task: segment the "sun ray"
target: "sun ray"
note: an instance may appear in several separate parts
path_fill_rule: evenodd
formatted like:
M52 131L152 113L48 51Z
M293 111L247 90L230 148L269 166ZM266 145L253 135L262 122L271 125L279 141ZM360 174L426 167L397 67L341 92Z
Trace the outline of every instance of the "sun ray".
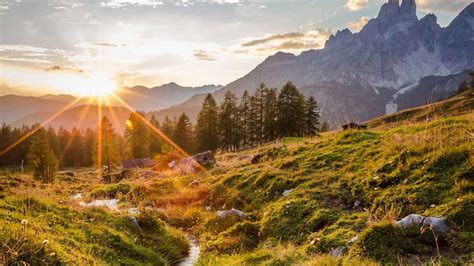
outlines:
M172 146L179 152L186 157L190 157L192 156L188 153L171 139L165 134L160 130L154 126L145 118L141 116L137 116L143 123L151 129L153 133L165 140L166 142ZM132 107L122 99L114 93L110 93L115 99L121 103L128 109L132 112L136 112L137 110ZM207 170L202 165L198 163L198 166L203 170Z
M74 105L82 99L82 97L79 97L65 106L60 110L44 121L37 127L32 130L28 133L23 136L15 142L0 152L0 156L4 155L8 152L27 139L35 133L40 129L44 127L48 124L55 119L65 111Z
M84 110L82 112L77 124L77 127L80 131L80 127L82 123L85 118L85 117L89 111L92 100L90 97L88 100L88 103ZM61 156L61 160L63 159L67 150L72 143L73 139L72 136L69 141L67 143L63 151L62 152Z
M98 136L97 145L97 158L98 176L96 177L100 178L102 175L102 130L103 126L102 121L102 96L98 94L98 104L97 108L98 108L97 112L98 118L98 127L97 138Z
M112 118L116 125L120 125L121 124L118 119L117 115L116 115L114 110L111 105L111 103L109 97L105 97L106 104Z

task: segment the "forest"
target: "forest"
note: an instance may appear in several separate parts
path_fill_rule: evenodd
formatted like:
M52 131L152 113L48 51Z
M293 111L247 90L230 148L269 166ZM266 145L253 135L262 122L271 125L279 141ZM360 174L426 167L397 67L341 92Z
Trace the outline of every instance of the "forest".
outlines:
M269 88L262 83L251 96L246 90L239 100L230 90L225 95L223 102L219 105L211 94L207 94L198 117L197 122L194 126L185 113L171 119L167 116L161 124L153 115L149 123L190 154L206 151L234 151L251 148L284 137L316 136L320 131L328 131L327 123L320 124L319 108L313 96L306 99L292 83L288 82L281 89ZM0 150L4 150L26 135L35 130L34 134L8 152L8 156L0 156L0 166L32 166L39 171L38 176L52 176L52 169L78 167L86 167L102 165L119 166L124 159L150 158L162 154L175 152L174 148L165 141L143 121L146 113L137 111L131 114L126 123L126 131L122 134L115 130L107 116L103 117L97 128L82 131L76 128L69 131L61 127L57 130L51 127L43 128L38 124L14 129L3 123L0 132Z

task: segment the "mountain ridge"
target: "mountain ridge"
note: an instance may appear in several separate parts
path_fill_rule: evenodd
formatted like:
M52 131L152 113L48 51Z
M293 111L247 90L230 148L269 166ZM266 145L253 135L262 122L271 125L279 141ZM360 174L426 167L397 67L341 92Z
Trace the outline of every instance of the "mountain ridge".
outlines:
M416 14L416 2L412 0L403 0L400 6L400 1L390 0L382 6L377 17L370 20L360 32L354 33L347 29L340 30L328 39L323 49L305 51L298 55L280 52L270 56L244 76L228 84L222 89L213 94L218 101L222 100L225 91L230 90L240 97L245 89L252 93L259 84L263 82L268 86L280 88L290 79L307 96L319 96L315 99L323 106L331 106L334 102L338 107L324 113L322 119L327 120L334 126L353 120L366 120L390 112L397 111L397 107L387 108L395 94L401 89L413 86L424 78L433 76L442 77L460 74L474 67L474 3L469 4L446 28L437 24L437 17L433 14L429 14L419 20ZM189 101L160 112L162 116L174 116L181 105L182 111L186 111L184 106L196 108L202 104L194 97L193 103ZM363 107L364 101L355 101L349 109L345 107L356 89L360 90L360 99L373 99L372 108ZM452 84L441 91L432 87L435 99L451 94L457 89L457 85ZM336 87L341 90L337 99L331 96L330 87ZM419 104L419 102L409 102L404 105L408 108ZM189 117L196 117L194 113Z

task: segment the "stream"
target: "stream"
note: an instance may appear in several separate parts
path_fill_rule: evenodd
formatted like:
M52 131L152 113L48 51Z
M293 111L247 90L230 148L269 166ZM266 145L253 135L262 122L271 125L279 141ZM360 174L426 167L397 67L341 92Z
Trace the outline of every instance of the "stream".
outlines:
M189 245L190 243L190 248L188 256L183 259L176 264L178 266L192 266L196 264L199 259L200 253L200 249L199 244L194 236L190 235L188 235Z
M188 240L190 247L188 256L177 262L176 266L192 266L196 264L199 259L200 253L200 249L199 244L195 237L191 235L188 235ZM113 211L119 211L118 204L118 199L106 199L104 200L95 200L88 203L81 201L79 203L80 206L87 207L106 207ZM137 215L139 212L137 208L130 208L126 211L132 215ZM70 198L73 199L78 200L82 198L82 194L78 193Z

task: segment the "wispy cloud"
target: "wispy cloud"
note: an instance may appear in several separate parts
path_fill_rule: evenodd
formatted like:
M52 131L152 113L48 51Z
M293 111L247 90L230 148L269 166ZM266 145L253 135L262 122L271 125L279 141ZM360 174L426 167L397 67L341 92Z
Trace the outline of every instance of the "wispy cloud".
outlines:
M417 4L420 10L426 12L440 11L449 12L459 12L469 4L473 2L470 0L417 0Z
M358 32L367 24L370 19L369 17L362 17L360 20L348 23L347 26L354 32Z
M325 42L333 32L327 29L319 28L305 32L293 32L278 34L268 35L262 38L251 40L243 43L240 47L246 49L239 49L235 52L249 54L255 51L259 53L263 52L267 54L270 52L283 51L298 52L306 50L322 48Z
M264 38L253 40L242 44L243 47L249 47L267 43L275 40L279 40L292 39L304 37L304 33L298 32L292 32L288 33L271 35L270 35Z
M193 56L199 60L208 61L214 61L217 59L208 52L203 50L195 50L193 54Z
M347 8L352 11L358 10L366 8L368 4L368 0L348 0L345 6Z
M68 67L64 67L55 65L55 66L50 67L45 69L45 71L50 72L67 72L80 73L84 73L84 70L75 68Z
M16 57L10 57L0 56L0 61L20 62L29 63L33 63L48 64L52 63L52 61L44 59L34 58Z

